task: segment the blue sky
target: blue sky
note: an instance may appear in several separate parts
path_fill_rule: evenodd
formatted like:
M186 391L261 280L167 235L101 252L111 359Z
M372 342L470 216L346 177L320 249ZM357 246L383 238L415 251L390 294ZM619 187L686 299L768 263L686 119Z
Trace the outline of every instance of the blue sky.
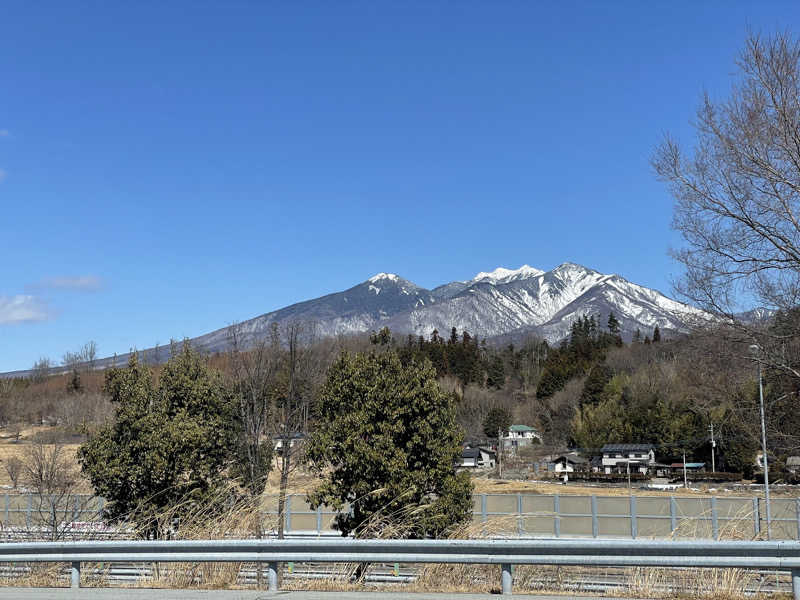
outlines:
M749 29L768 33L800 21L800 5L793 2L179 2L9 2L3 4L0 63L0 371L27 368L41 355L55 359L93 339L103 356L203 333L295 302L347 288L380 271L395 272L427 288L501 266L515 268L525 263L545 270L569 260L670 293L670 280L679 273L666 251L679 241L670 228L671 200L648 166L653 147L667 130L691 144L691 120L703 89L724 96L733 80L734 60Z

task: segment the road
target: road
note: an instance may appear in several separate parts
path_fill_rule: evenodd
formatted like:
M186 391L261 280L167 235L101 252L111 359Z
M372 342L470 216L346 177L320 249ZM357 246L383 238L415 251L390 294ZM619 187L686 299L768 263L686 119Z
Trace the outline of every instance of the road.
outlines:
M444 600L453 598L459 600L496 600L499 596L490 594L423 593L401 592L344 592L280 591L274 592L247 590L177 590L130 588L83 588L79 589L59 588L0 588L0 600L173 600L349 600L353 599L362 600ZM564 600L567 596L513 594L513 598L532 600ZM623 600L602 596L581 596L581 598L601 598L605 600Z

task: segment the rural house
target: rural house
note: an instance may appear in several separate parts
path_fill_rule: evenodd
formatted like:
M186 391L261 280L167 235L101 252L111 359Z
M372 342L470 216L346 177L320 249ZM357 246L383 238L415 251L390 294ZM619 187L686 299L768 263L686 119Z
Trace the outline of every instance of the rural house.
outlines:
M649 470L655 463L654 447L649 444L607 444L601 447L603 472L607 474L616 473L627 473L629 468L631 473L637 473L647 474Z
M473 448L469 447L463 449L461 455L461 462L456 466L464 468L494 468L495 464L495 453L489 449L483 448Z
M553 471L558 474L565 473L571 473L577 471L585 471L589 470L589 460L580 456L576 453L568 453L558 457L553 460Z
M532 427L520 424L515 424L510 426L508 432L503 437L503 448L510 448L515 450L521 447L527 446L533 443L541 443L541 435Z

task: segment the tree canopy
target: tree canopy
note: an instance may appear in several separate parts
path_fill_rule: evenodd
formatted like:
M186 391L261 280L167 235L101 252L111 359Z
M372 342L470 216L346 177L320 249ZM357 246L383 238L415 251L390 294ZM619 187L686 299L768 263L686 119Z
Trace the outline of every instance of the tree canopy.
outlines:
M105 512L113 520L120 520L136 512L144 521L183 502L187 509L211 498L235 446L234 405L219 374L210 368L185 342L183 346L165 365L156 384L151 369L140 363L134 352L127 367L111 369L106 373L105 388L115 406L115 421L102 428L79 448L79 460L84 474L94 486L96 493L109 501ZM141 533L157 536L160 532L151 529Z
M337 509L336 525L344 536L354 531L359 536L370 524L379 523L406 537L442 536L453 526L470 518L472 485L467 473L455 473L454 465L460 456L462 433L456 422L452 396L442 391L436 382L435 371L429 361L412 361L404 366L396 352L343 354L330 368L318 400L317 426L308 443L307 454L314 469L322 475L323 481L308 497L312 508L324 504Z
M484 434L488 437L493 438L497 437L500 432L507 434L512 423L512 415L508 410L502 407L496 407L489 410L483 422L483 428Z

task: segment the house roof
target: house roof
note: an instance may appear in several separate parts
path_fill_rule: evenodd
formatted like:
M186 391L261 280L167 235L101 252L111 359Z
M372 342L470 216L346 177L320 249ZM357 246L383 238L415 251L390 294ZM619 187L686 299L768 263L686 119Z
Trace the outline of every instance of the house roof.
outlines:
M462 458L479 458L481 454L480 450L477 448L466 448L462 450Z
M601 452L605 453L612 452L648 452L653 449L653 445L649 444L606 444L601 448Z
M518 424L514 424L510 426L509 430L513 432L532 432L536 431L534 428L526 425Z
M552 462L558 462L562 460L576 464L586 464L590 461L583 457L576 455L562 455L558 457Z

